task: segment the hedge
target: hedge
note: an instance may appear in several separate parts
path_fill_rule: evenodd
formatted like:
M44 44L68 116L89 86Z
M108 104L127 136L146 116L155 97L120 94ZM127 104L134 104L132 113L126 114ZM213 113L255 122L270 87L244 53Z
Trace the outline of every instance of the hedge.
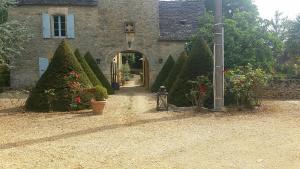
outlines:
M100 81L103 86L107 89L108 94L114 94L114 90L112 88L110 83L105 76L102 71L97 64L90 52L87 52L84 57L86 61L90 67L92 69L94 73Z
M4 64L0 65L0 87L9 87L10 85L10 70L8 65Z
M170 91L171 88L176 80L176 79L178 75L182 69L188 57L187 53L186 52L182 52L180 56L176 62L175 66L172 69L164 83L164 85L167 89L167 91Z
M187 106L191 106L191 103L186 96L190 91L192 86L189 82L191 80L195 80L196 78L197 77L202 75L207 76L211 79L213 68L213 60L212 53L206 42L202 39L198 37L192 43L191 50L188 54L189 56L181 71L176 80L170 91L169 96L169 101L170 103L180 107Z
M86 61L82 56L79 50L80 49L76 49L74 53L77 59L81 65L83 69L87 75L89 79L90 80L94 87L100 85L98 86L103 86L102 84L95 74Z
M78 81L83 88L89 88L93 87L89 79L79 63L70 47L64 39L57 49L49 66L46 71L38 81L35 87L31 92L27 100L25 105L26 109L30 111L47 112L51 110L56 111L66 111L70 110L71 106L70 106L74 101L74 97L70 94L76 91L70 86L70 81L66 77L73 71L79 74ZM82 103L86 103L87 106L91 98L86 95L81 95ZM53 96L54 98L50 99L49 95L45 92L48 90L53 90L55 95ZM81 109L87 108L88 106L84 107L81 107Z
M151 88L151 92L157 92L160 87L161 86L163 85L168 76L175 64L175 62L172 56L170 55L164 65L157 77Z

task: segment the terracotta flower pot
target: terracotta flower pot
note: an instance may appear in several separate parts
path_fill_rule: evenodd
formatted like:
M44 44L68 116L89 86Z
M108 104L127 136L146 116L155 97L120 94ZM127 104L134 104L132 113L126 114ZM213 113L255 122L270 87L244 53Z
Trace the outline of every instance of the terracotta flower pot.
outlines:
M91 106L92 108L94 113L99 114L103 114L103 111L105 107L107 101L98 101L92 100L91 102Z

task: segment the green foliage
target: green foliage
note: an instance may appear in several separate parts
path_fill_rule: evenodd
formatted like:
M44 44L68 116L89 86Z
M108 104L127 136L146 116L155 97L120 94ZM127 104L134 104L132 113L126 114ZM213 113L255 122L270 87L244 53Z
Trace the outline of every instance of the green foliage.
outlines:
M0 66L0 87L6 87L10 86L10 70L8 66L9 65L3 64L1 65Z
M193 86L189 83L189 81L194 80L199 76L206 76L210 79L212 79L213 64L213 60L212 53L206 42L200 37L197 37L191 44L191 50L188 54L189 56L181 71L171 89L169 95L169 102L177 106L191 106L192 104L186 96L186 94L190 93L191 90Z
M131 71L128 61L126 63L122 65L122 71L121 69L122 73L122 77L125 81L129 81L130 77L130 73Z
M24 43L28 41L32 36L29 32L28 27L27 29L26 23L22 23L12 20L8 20L8 12L7 12L9 7L15 4L15 0L0 0L0 64L6 64L10 63L9 61L13 59L15 57L20 55L20 53L23 49L23 47Z
M188 57L186 52L182 52L180 56L176 62L174 66L168 76L164 83L165 88L166 86L167 91L170 91L171 88L176 80L176 79L183 67Z
M107 99L108 98L108 94L106 89L103 87L98 85L98 86L95 87L95 91L94 96L96 101L103 101Z
M226 72L226 80L225 78L226 86L226 96L227 104L229 104L240 107L248 107L259 106L260 104L260 99L263 92L263 88L267 85L268 79L268 77L265 72L261 69L254 69L252 65L248 64L247 66L243 67L236 68Z
M93 86L82 68L74 55L73 51L69 46L65 40L59 46L56 51L52 60L47 70L42 76L37 83L35 87L30 94L26 102L26 109L30 111L37 111L44 112L51 111L51 109L55 111L67 111L71 109L72 103L80 101L80 105L83 106L76 109L83 109L88 107L91 97L87 94L82 91ZM55 93L55 97L49 100L49 94L45 91L48 91L51 90Z
M84 58L80 53L78 49L76 49L74 54L81 65L83 69L89 78L89 79L92 83L95 86L100 85L98 86L102 86L101 82L99 80Z
M152 86L151 91L153 92L157 92L160 87L161 86L163 85L168 76L175 64L175 62L172 56L170 55L164 65L157 77L153 85Z
M114 91L111 86L109 82L106 78L102 71L101 70L98 66L96 62L90 52L87 52L84 57L86 61L89 65L91 69L92 69L94 73L100 81L104 88L105 87L107 90L108 94L114 94Z
M225 68L233 68L239 66L245 66L249 63L256 67L260 67L269 72L273 72L277 57L282 53L283 49L283 44L279 37L273 33L275 32L269 30L269 28L263 20L259 18L256 8L251 7L251 1L246 0L242 1L230 2L232 10L233 11L231 15L225 15L224 22L224 46ZM200 23L206 23L200 25L199 31L196 35L203 37L208 43L211 49L213 50L213 46L214 18L212 12L208 12L200 18ZM229 2L225 1L225 4Z
M196 111L201 111L202 107L204 107L205 102L209 99L211 99L210 95L211 97L213 90L213 89L211 80L206 76L200 76L196 78L196 80L189 81L189 83L193 86L188 94L185 94L192 104L192 105L196 107Z

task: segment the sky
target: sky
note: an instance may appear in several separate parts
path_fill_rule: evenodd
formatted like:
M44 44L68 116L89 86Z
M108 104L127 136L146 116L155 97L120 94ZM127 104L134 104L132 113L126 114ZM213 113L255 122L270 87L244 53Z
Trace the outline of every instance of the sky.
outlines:
M271 19L274 15L275 11L278 10L283 13L283 16L286 16L290 18L288 19L294 19L298 16L296 15L300 15L300 1L298 0L253 0L253 1L257 6L260 13L261 17L267 19Z

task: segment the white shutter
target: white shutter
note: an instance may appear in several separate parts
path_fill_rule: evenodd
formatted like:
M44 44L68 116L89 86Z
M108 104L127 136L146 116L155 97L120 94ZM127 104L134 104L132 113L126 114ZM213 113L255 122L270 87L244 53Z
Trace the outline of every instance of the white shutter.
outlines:
M70 38L75 38L75 19L73 14L69 14L67 17L67 37Z
M48 58L39 57L39 71L40 77L45 73L48 67L49 63L49 62Z
M46 38L51 38L51 34L50 23L50 15L48 14L43 13L42 17L43 29L43 37Z

